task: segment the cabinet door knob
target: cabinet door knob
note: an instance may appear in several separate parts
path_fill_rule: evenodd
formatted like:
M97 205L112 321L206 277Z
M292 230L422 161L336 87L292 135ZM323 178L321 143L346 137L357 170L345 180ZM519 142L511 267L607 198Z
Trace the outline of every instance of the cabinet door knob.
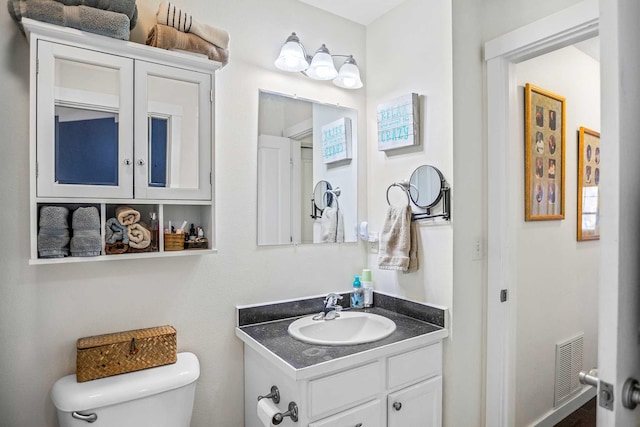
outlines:
M402 407L402 403L400 402L395 402L393 403L393 407L396 411L400 411Z
M124 159L123 163L128 166L132 164L132 163L131 159L125 158L127 159Z
M145 164L145 163L144 159L138 159L137 164L140 166L144 166Z

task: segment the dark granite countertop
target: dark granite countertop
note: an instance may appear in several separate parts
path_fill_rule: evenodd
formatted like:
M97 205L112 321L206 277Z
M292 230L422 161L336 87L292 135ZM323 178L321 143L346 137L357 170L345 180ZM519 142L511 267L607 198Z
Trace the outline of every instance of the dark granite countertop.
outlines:
M444 310L426 305L412 302L376 293L374 297L374 307L361 310L389 318L396 323L396 329L390 336L380 340L368 343L344 346L327 346L305 343L288 335L288 326L300 316L320 312L323 300L319 300L320 310L315 299L304 303L306 313L300 313L301 301L286 303L293 308L292 316L286 317L288 305L282 304L274 304L251 308L253 315L240 312L238 329L243 332L296 370L310 367L322 363L374 349L443 330L444 326Z

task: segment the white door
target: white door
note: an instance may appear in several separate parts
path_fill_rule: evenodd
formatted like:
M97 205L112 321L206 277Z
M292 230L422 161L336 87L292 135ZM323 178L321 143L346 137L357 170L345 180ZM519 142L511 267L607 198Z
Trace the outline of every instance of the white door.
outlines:
M640 19L640 3L635 1L613 0L602 0L601 5L600 36L601 40L602 126L601 139L608 147L601 157L603 167L612 172L608 177L601 180L602 190L601 238L602 252L599 299L600 303L598 364L600 383L599 401L604 398L602 381L613 385L613 411L598 407L597 422L598 427L637 426L640 419L640 409L631 410L623 406L623 385L630 377L640 381L640 343L639 339L640 311L640 224L636 215L640 201L640 170L638 163L640 156L640 95L640 81L635 76L640 75L640 55L636 42L640 37L640 29L637 24Z
M388 395L387 401L388 427L406 427L410 426L431 427L437 427L441 426L442 410L442 377L439 376L432 379L410 386Z
M489 163L488 196L489 200L487 338L486 425L500 427L513 426L512 380L513 344L510 302L501 303L499 297L501 289L509 289L513 274L510 250L514 242L507 219L510 202L506 182L507 156L512 140L509 128L505 123L515 123L519 118L510 115L509 104L515 97L510 91L510 64L591 37L599 32L601 39L601 123L601 139L607 147L601 158L603 167L612 172L601 183L602 192L601 233L601 261L599 291L598 367L600 380L597 421L598 427L636 426L640 418L640 409L630 410L622 405L624 384L630 378L640 379L640 346L638 336L640 321L640 223L636 215L640 201L639 181L640 136L640 84L636 76L640 74L640 55L635 42L640 36L640 3L622 0L600 0L598 9L598 1L585 1L541 21L494 40L485 45L485 58L487 62L488 104ZM603 392L602 381L613 386L611 411L600 406L608 395Z
M290 139L286 138L268 135L260 135L258 142L258 245L288 244L292 241L291 224L291 149Z

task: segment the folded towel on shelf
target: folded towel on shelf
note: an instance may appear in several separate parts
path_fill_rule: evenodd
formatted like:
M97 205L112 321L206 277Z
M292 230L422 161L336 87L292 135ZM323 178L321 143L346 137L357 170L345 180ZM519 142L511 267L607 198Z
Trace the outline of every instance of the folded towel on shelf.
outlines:
M378 265L380 269L408 271L410 257L409 256L411 245L411 208L408 206L389 206L380 237L380 244L378 261Z
M130 19L130 29L134 28L137 22L137 18L138 12L135 0L53 0L68 6L85 6L117 13L125 14Z
M229 56L228 50L218 47L193 34L181 32L172 27L160 24L156 24L150 30L145 44L155 47L171 50L185 50L191 52L207 55L208 59L220 62L224 65L228 62Z
M342 211L338 207L328 206L323 210L320 222L321 226L321 236L322 242L327 242L332 243L339 242L344 242L344 223Z
M185 33L193 33L206 41L219 47L226 50L229 49L229 33L225 31L199 22L189 14L183 11L168 1L164 1L159 6L157 14L157 23L176 28L176 29Z
M67 6L54 0L39 0L35 1L15 0L8 0L8 10L13 19L19 24L21 31L25 32L20 23L23 18L29 18L49 23L73 28L118 39L128 40L130 35L130 22L128 17L123 14L94 8L86 6Z
M116 217L120 224L127 226L131 225L140 221L140 213L136 210L128 206L118 206L115 211Z
M130 248L139 249L144 249L150 246L151 240L151 236L150 231L140 224L136 223L127 226L129 240L129 244Z
M57 258L64 257L69 255L69 246L70 236L68 228L68 219L69 211L67 207L51 206L43 206L40 210L39 227L37 241L37 247L40 258Z
M102 245L100 230L100 216L97 208L92 206L90 207L81 207L75 210L72 215L72 220L73 236L70 243L71 256L82 257L97 256L101 255Z
M107 255L122 254L128 251L129 249L129 245L122 242L123 241L117 241L119 242L110 243L106 243L105 246L105 252Z
M105 228L105 242L109 244L115 243L119 241L127 245L129 241L127 227L119 223L118 218L110 218L106 221Z

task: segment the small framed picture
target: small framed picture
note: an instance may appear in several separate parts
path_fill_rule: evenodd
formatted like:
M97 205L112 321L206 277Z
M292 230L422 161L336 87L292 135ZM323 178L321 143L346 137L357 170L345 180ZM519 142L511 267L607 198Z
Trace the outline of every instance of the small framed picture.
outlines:
M565 197L565 98L527 83L525 89L525 221L564 219L565 215L564 203Z
M577 241L596 240L600 239L599 220L599 202L600 194L599 190L600 176L600 133L584 127L580 127L579 131L578 146L578 180Z

